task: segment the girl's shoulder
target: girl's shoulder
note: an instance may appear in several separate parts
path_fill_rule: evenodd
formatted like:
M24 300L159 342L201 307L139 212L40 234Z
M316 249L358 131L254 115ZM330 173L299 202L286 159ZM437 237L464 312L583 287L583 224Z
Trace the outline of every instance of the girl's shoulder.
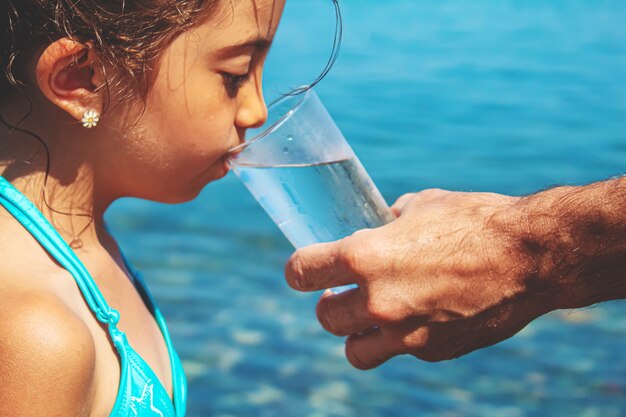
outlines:
M88 415L94 390L95 346L91 333L83 321L58 297L51 292L24 290L13 288L2 288L0 310L0 384L0 415Z
M60 296L73 281L67 279L68 273L51 256L46 249L11 216L0 208L0 293L10 290L18 292L46 293L47 291Z
M90 403L94 391L95 345L92 334L84 321L71 306L71 299L64 299L63 294L75 284L67 276L67 272L60 269L36 241L0 219L0 311L0 394L0 415L89 415Z

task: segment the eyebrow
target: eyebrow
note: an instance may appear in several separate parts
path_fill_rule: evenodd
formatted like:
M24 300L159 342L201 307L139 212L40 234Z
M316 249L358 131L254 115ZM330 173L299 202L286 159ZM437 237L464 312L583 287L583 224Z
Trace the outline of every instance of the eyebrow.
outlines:
M218 55L223 56L231 56L236 55L247 49L254 49L258 51L263 51L269 48L271 44L271 40L267 38L261 37L256 37L245 40L240 43L233 45L229 45L219 49L217 52Z

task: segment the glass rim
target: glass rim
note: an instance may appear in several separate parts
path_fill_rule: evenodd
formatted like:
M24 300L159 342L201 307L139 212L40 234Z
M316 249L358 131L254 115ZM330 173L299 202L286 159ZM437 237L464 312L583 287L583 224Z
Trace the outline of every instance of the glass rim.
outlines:
M313 89L309 89L300 96L298 101L265 130L248 140L246 140L242 143L232 148L227 152L230 154L238 154L252 144L262 138L267 136L275 131L289 119L301 106L308 97L313 93ZM294 95L287 94L273 101L268 107L268 114L282 103L294 99Z

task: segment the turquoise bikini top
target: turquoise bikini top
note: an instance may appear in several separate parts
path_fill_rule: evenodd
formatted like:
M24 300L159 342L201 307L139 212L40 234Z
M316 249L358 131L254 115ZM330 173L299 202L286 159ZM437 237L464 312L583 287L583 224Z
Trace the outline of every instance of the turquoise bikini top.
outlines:
M163 316L155 304L140 274L131 267L123 256L126 266L134 278L135 286L160 328L167 346L172 369L173 393L173 403L164 387L150 367L129 344L125 333L116 328L120 317L119 312L110 307L97 287L93 279L81 261L39 210L18 190L0 175L0 202L41 244L74 278L86 302L98 321L106 325L120 359L121 373L118 394L110 417L184 417L186 408L187 383L179 357L173 347Z

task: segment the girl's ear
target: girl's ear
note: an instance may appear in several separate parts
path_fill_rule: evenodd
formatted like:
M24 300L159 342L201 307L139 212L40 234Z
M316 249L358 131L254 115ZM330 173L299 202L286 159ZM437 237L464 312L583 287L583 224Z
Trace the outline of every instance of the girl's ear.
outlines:
M39 58L36 68L36 77L38 85L42 92L51 102L71 115L74 119L81 120L86 111L91 110L101 114L104 106L103 98L99 88L103 79L98 58L85 46L68 38L63 38L54 42L47 47Z

